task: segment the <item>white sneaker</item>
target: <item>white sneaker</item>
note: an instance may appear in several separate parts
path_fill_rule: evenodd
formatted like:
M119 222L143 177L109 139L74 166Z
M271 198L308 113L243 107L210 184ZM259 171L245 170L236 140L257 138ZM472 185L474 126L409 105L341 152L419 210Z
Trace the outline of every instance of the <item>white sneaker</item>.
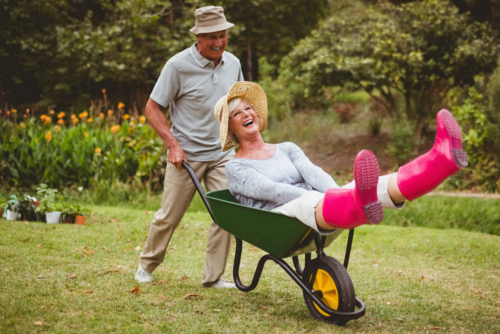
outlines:
M135 275L135 280L136 280L140 283L146 283L151 282L153 281L153 277L152 273L149 273L142 269L141 265L139 264L138 270Z
M219 281L212 286L210 286L217 289L226 288L235 288L235 284L234 283L226 282L222 277Z

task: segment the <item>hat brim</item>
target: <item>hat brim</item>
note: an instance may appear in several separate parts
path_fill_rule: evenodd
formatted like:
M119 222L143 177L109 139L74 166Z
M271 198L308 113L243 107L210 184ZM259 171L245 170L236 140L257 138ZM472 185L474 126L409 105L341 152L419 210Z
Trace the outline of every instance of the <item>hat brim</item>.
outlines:
M228 132L229 124L228 100L229 101L235 98L241 98L253 105L253 108L257 116L259 124L259 130L261 133L266 129L267 125L268 112L267 99L265 93L259 85L252 82L241 81L234 84L229 90L228 94L222 97L217 103L214 109L215 116L221 124L220 129L220 135L222 150L224 152L236 146L237 144L236 138Z
M231 22L226 22L221 24L211 26L203 27L196 26L189 30L193 33L196 35L204 33L211 33L226 30L235 26Z

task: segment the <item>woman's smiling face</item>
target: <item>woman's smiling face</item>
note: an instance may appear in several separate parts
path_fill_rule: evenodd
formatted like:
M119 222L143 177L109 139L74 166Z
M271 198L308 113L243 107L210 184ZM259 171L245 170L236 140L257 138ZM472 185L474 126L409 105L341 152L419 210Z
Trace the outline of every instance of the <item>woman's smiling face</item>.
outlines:
M245 100L241 99L241 100L237 107L230 113L229 118L229 132L234 134L236 138L240 141L244 138L248 136L253 136L257 133L259 133L259 127L258 118L254 109L252 105Z

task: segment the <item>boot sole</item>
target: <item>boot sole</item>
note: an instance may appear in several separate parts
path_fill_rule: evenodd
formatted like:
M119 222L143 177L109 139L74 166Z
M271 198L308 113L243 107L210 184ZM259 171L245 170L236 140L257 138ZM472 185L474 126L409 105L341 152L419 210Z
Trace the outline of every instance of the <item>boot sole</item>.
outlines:
M450 153L457 168L461 169L468 166L468 157L466 152L462 150L462 133L460 127L455 119L451 113L443 108L440 112L443 123L447 131L449 137L450 149Z
M381 202L378 201L377 190L378 181L380 172L378 163L374 154L368 150L359 151L355 161L354 172L354 176L356 184L356 188L365 217L368 222L372 224L379 224L383 219L383 210Z

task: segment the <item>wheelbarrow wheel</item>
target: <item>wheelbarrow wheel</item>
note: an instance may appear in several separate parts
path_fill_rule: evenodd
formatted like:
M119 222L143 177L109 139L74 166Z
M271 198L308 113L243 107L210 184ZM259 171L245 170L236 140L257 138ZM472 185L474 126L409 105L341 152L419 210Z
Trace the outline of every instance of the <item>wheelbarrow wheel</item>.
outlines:
M309 262L304 271L302 280L307 286L311 286L316 291L322 291L318 295L322 296L320 299L331 309L342 312L353 312L355 309L355 293L353 284L347 271L341 263L332 257L324 256L320 259L315 259ZM341 326L346 324L349 320L342 319L329 315L324 312L315 304L307 293L303 292L305 302L308 309L313 317L321 321ZM316 275L314 282L311 282L315 269Z

